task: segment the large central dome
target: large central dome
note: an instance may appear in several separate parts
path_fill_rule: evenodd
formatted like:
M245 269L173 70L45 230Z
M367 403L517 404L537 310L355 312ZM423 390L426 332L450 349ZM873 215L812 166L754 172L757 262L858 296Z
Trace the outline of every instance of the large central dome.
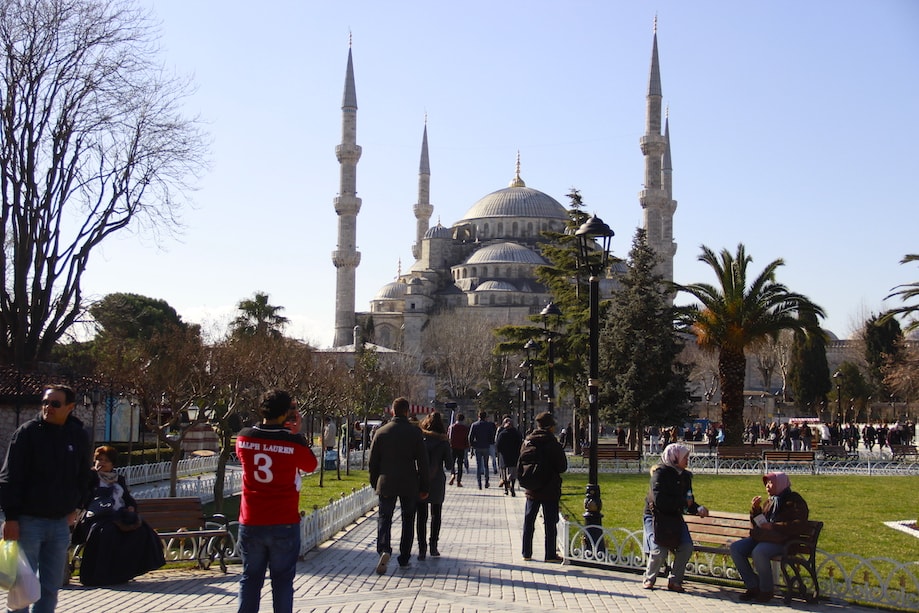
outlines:
M540 191L523 186L511 186L491 193L480 199L468 210L459 223L480 219L500 217L531 217L547 219L558 219L567 220L568 216L564 207L552 197Z

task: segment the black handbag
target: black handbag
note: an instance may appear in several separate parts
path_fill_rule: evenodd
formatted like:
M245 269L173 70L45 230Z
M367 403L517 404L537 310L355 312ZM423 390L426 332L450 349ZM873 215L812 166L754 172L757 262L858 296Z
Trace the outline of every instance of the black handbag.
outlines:
M97 487L94 492L94 496L88 505L86 511L90 517L101 517L108 516L113 514L115 505L113 488L109 487Z

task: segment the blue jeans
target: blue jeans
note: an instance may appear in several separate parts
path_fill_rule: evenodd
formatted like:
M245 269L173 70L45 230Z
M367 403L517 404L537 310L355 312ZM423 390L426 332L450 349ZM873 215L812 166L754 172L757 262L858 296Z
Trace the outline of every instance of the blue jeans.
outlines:
M483 473L484 475L484 482L487 487L489 484L489 469L488 464L490 456L490 450L487 448L475 448L475 454L477 469L477 476L478 484L481 488Z
M644 549L648 556L648 561L644 575L644 580L655 582L660 569L665 563L670 550L661 547L654 542L653 531L653 516L648 514L643 516L644 528ZM693 552L693 545L688 528L684 523L680 544L673 552L674 557L668 581L678 584L682 584L687 564Z
M559 517L559 500L545 501L538 501L527 498L525 509L522 552L523 557L532 557L536 521L540 507L542 507L545 530L545 559L551 559L557 557L557 525Z
M784 553L784 544L765 542L758 542L749 537L733 542L730 548L732 560L742 578L747 589L757 589L763 592L774 592L774 584L771 558ZM752 566L749 560L752 556Z
M411 556L414 538L416 508L418 503L417 495L405 497L399 496L386 497L380 496L379 501L377 536L377 554L392 553L391 538L391 530L396 501L398 497L400 503L402 518L402 527L400 543L400 554L397 559L400 565L407 564Z
M249 526L240 524L238 543L243 565L239 591L239 613L254 613L258 611L266 570L270 570L273 606L274 613L290 613L293 609L293 584L300 547L300 524L266 525Z
M19 516L20 534L19 547L29 561L31 567L38 576L41 587L41 598L29 607L18 611L22 613L29 611L33 613L54 613L58 599L58 591L62 585L70 540L70 533L67 518L52 519L30 516Z

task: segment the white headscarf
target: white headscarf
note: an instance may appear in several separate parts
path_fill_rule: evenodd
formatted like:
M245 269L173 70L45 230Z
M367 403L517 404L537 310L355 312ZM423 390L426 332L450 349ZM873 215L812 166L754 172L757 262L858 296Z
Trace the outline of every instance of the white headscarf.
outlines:
M674 468L678 470L683 470L678 466L681 460L689 456L691 451L690 448L683 444L679 443L673 443L668 445L663 451L661 455L661 463L667 466Z

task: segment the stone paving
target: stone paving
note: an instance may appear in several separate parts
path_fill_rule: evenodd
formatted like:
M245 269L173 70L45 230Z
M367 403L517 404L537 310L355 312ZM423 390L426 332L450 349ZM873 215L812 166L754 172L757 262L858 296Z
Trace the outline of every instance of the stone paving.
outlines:
M380 612L465 613L484 611L547 612L551 611L689 612L755 611L768 608L820 612L867 611L871 610L826 601L813 606L799 601L786 608L778 598L767 604L737 603L739 591L687 580L685 595L661 589L643 591L638 574L540 562L543 556L541 524L537 525L533 561L523 561L520 551L524 498L504 496L502 489L477 489L471 474L464 488L448 487L440 547L441 557L419 561L413 557L409 569L400 569L394 556L385 575L376 575L375 530L377 517L372 513L311 552L299 563L295 586L295 612ZM120 613L235 612L239 565L231 565L226 576L215 565L213 570L170 570L153 572L124 585L107 588L83 588L75 582L60 592L58 613L114 612ZM272 611L269 581L265 585L261 610ZM399 521L394 522L393 543L398 543Z

